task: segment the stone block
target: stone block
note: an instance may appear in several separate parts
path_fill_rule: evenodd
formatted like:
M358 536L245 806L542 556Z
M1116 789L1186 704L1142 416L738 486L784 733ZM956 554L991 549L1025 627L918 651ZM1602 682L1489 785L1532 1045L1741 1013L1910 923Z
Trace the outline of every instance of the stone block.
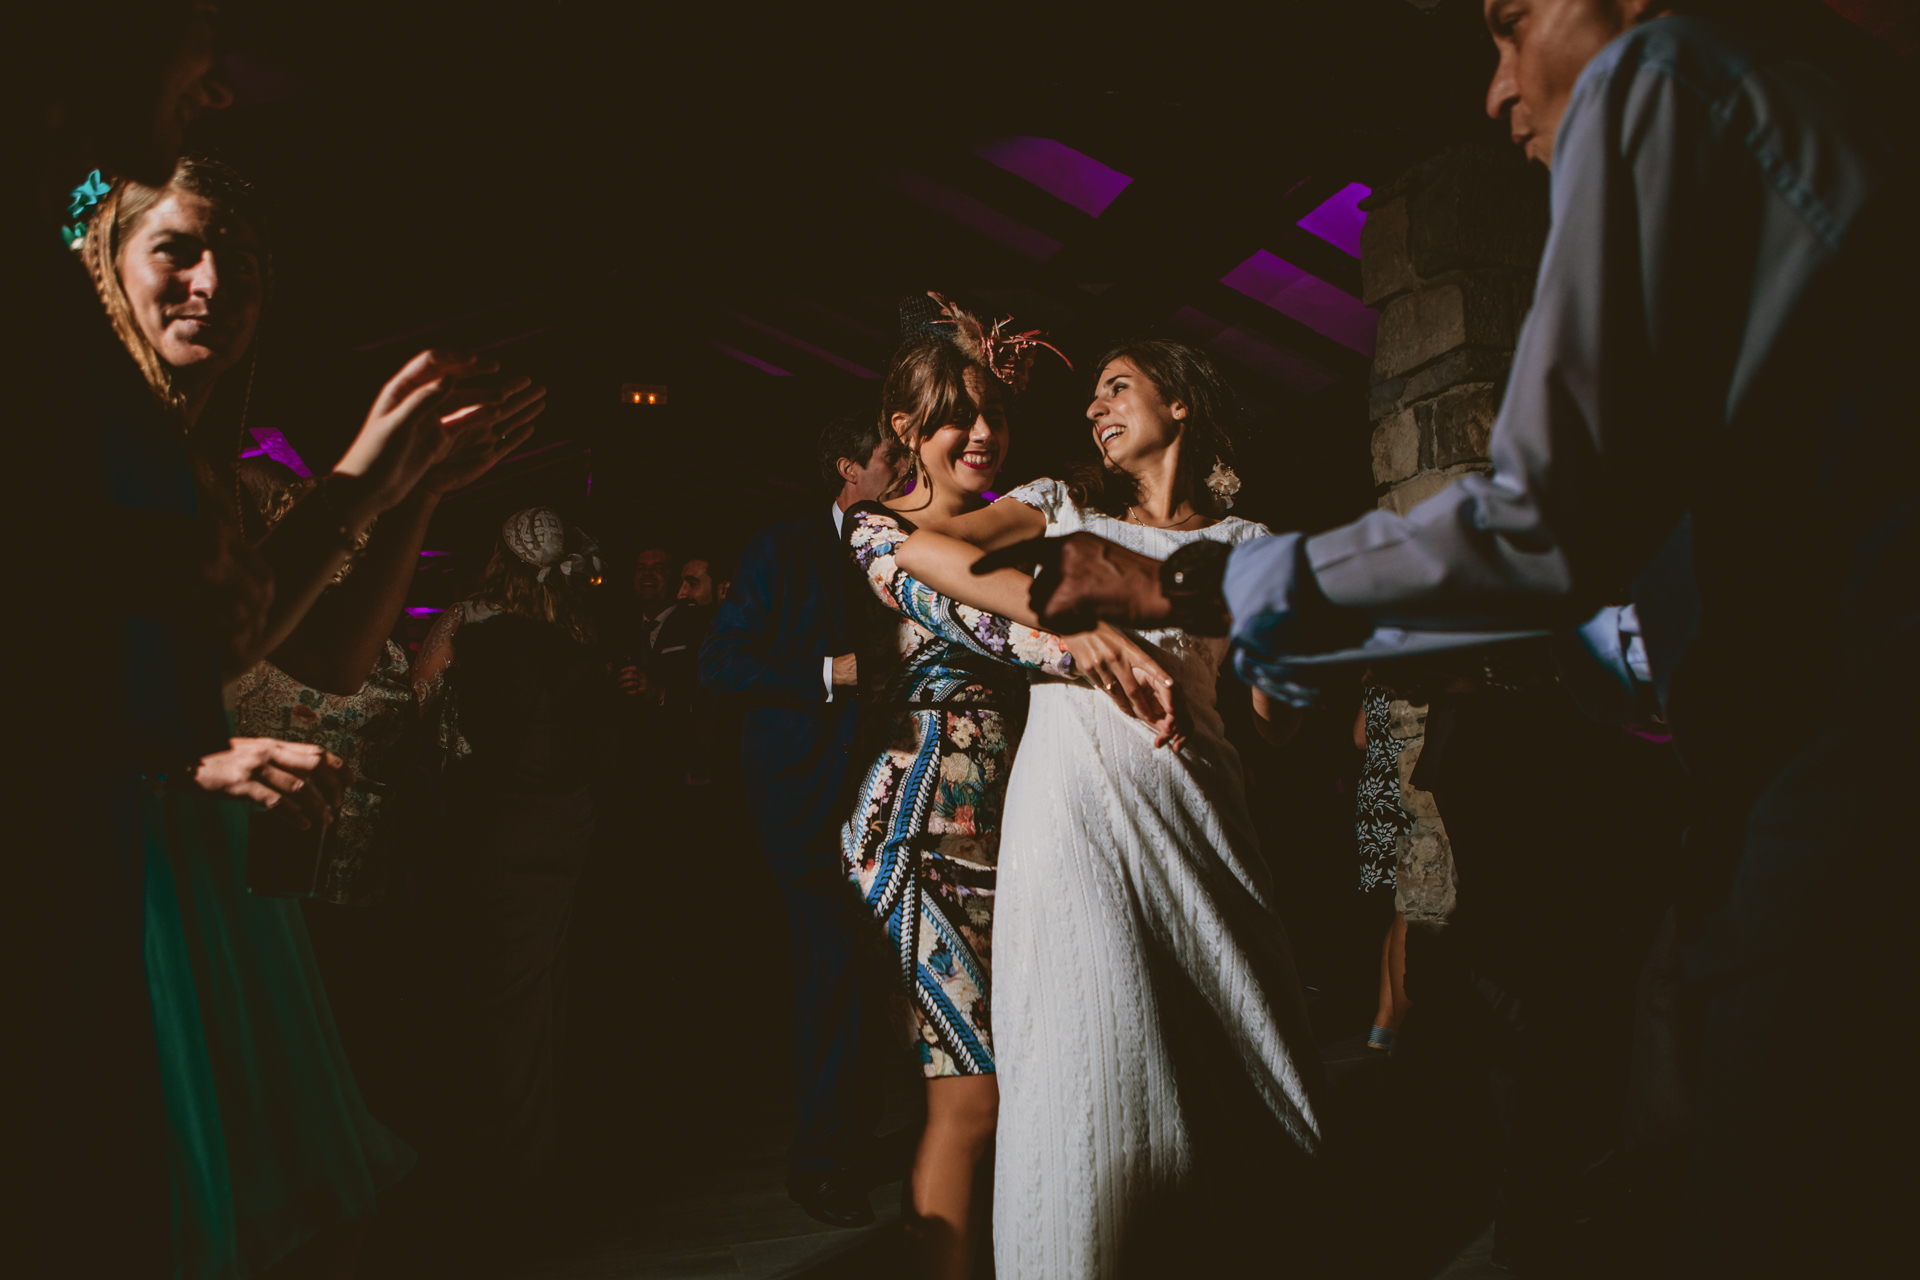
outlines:
M1467 298L1465 282L1456 279L1433 285L1397 298L1383 309L1377 333L1372 377L1377 380L1404 374L1467 342Z
M1408 404L1425 399L1456 385L1471 382L1490 382L1502 387L1512 359L1512 350L1465 348L1448 353L1440 360L1397 382L1400 405Z
M1490 434L1500 406L1502 390L1496 383L1482 382L1453 387L1420 406L1427 430L1426 437L1431 443L1431 465L1440 468L1485 461L1488 457Z
M1406 246L1412 270L1426 278L1461 268L1508 268L1530 273L1538 267L1550 220L1548 185L1545 173L1529 165L1513 147L1477 144L1456 147L1419 169L1405 193Z
M1386 201L1369 210L1361 235L1362 300L1367 306L1376 307L1419 286L1420 279L1413 269L1407 243L1408 232L1406 202L1401 198Z
M1398 485L1379 498L1377 504L1380 509L1392 511L1403 516L1414 507L1451 483L1453 476L1429 472Z
M1452 275L1396 299L1384 308L1377 334L1373 376L1377 380L1406 375L1460 347L1473 346L1512 349L1515 331L1513 290L1507 277L1487 273L1476 275Z
M1393 417L1381 422L1375 427L1372 440L1373 475L1376 484L1393 484L1413 477L1421 468L1421 431L1414 409L1406 409Z
M1399 378L1376 378L1370 382L1369 399L1369 420L1375 422L1399 412L1407 404L1403 394L1407 380Z
M1423 737L1428 711L1428 706L1411 704L1403 700L1392 700L1389 705L1389 734L1398 741Z

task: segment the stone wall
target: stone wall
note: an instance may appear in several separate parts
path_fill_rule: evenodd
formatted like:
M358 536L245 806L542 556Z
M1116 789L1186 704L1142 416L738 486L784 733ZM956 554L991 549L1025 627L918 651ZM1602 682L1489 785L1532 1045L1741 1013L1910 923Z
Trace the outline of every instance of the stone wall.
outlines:
M1361 257L1363 301L1382 312L1371 379L1372 458L1379 507L1403 513L1465 472L1488 470L1488 442L1519 330L1529 304L1548 221L1545 175L1527 167L1512 148L1470 145L1453 148L1413 168L1368 198ZM1438 923L1452 910L1455 895L1452 857L1433 797L1407 783L1424 739L1426 708L1394 702L1391 733L1400 743L1401 802L1413 823L1400 839L1397 904L1414 922Z

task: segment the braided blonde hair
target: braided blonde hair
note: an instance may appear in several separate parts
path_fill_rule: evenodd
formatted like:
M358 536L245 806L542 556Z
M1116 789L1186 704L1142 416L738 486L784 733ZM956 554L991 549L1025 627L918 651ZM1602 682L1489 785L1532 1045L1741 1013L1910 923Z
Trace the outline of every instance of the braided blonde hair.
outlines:
M96 208L77 247L114 330L150 388L180 432L203 489L246 526L235 467L244 445L266 304L272 292L271 256L266 248L253 187L225 164L202 156L182 156L166 186L154 187L118 178ZM190 430L185 414L187 396L176 386L175 371L159 355L140 328L119 276L118 259L121 248L170 189L202 196L226 215L244 220L261 240L262 318L246 353L245 386L232 432L219 432L231 446L208 447L208 432ZM216 476L234 476L234 486L216 482Z

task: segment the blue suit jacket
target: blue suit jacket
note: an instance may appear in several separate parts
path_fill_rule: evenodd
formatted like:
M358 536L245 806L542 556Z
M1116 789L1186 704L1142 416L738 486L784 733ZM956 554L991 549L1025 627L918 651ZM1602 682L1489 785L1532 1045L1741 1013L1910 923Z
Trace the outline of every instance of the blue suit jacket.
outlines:
M706 687L738 695L747 701L741 748L748 806L766 854L779 860L796 857L834 818L858 717L852 689L841 689L829 704L823 679L823 658L854 651L847 615L846 562L831 517L823 510L807 518L762 528L749 542L700 652L700 679Z

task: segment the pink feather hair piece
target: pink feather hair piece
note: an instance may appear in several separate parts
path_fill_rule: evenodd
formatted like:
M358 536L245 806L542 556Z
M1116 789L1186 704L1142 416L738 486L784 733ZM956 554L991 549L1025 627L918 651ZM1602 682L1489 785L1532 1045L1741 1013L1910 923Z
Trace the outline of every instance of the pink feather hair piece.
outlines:
M1071 371L1073 367L1066 356L1042 337L1042 331L1037 329L1016 333L1004 332L1012 317L1001 318L990 329L978 318L938 292L928 291L927 296L940 305L941 315L930 323L953 326L954 340L969 357L989 369L1017 394L1025 389L1038 348L1053 352Z

